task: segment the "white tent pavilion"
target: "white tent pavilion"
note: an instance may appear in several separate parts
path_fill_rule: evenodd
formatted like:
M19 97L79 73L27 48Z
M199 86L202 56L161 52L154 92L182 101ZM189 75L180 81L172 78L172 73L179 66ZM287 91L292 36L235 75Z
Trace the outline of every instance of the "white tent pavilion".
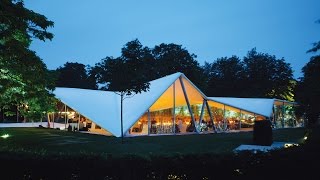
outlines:
M249 119L251 120L258 115L265 118L272 117L276 102L285 102L287 106L293 103L274 99L236 98L228 98L208 97L203 93L182 73L176 73L151 81L149 91L134 95L125 99L123 103L123 130L126 136L145 135L151 135L193 133L205 133L216 132L215 126L218 126L218 119L222 117L225 128L227 131L227 121L231 122L232 128L241 129L238 124ZM96 90L92 90L72 88L63 88L57 87L54 92L55 96L66 106L72 111L76 112L82 117L88 119L99 127L108 134L118 137L121 137L120 104L120 97L116 92ZM90 129L94 133L94 126Z

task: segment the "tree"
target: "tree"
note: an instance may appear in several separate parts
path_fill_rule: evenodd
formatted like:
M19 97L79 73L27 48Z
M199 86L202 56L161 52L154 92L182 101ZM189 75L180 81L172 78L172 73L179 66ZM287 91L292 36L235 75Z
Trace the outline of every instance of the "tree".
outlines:
M89 75L89 67L86 68L86 66L80 63L76 63L66 62L63 67L60 67L56 69L58 76L56 83L56 86L59 87L82 88L87 89L97 89L96 81L93 77Z
M163 43L154 47L152 50L152 54L156 62L155 67L156 65L156 79L172 73L181 72L185 74L191 81L197 85L200 89L205 87L205 77L202 69L199 65L199 63L195 60L196 56L195 54L191 54L184 48L180 45L175 44L171 43L172 44L165 44Z
M149 75L145 73L147 68L145 62L148 56L148 48L143 48L140 42L136 38L136 40L128 42L122 49L122 53L121 57L115 58L111 57L107 57L99 63L97 63L93 70L96 73L99 84L100 83L106 84L104 88L111 91L116 91L120 95L121 101L121 131L122 143L123 141L123 100L130 97L132 95L139 93L149 90L148 76Z
M318 107L318 105L320 98L319 96L320 92L320 86L318 82L319 82L320 78L320 56L318 55L310 58L310 60L302 69L303 75L298 83L298 85L296 89L296 94L297 100L300 106L299 107L299 115L304 114L308 120L308 125L310 126L314 125L318 120L319 122L320 115L320 111ZM320 41L314 43L312 48L311 49L306 52L308 53L312 52L315 53L319 51L320 51ZM316 23L320 23L320 20L317 20Z
M36 111L30 111L27 114L28 109L26 105L31 109L35 103L40 102L50 104L49 102L53 95L48 91L54 88L52 80L46 66L33 50L32 52L29 47L34 37L43 41L53 39L53 34L47 32L47 28L52 27L54 22L48 21L46 17L31 10L25 8L22 0L2 0L0 7L0 88L0 105L1 109L7 109L11 106L17 106L27 116L32 118L35 114L40 115L44 111L48 109L48 106L39 106Z
M319 101L320 103L320 83L319 85L320 79L320 56L313 56L315 57L311 57L310 61L302 68L303 76L300 80L297 87L296 92L296 97L298 102L300 106L300 110L301 110L303 114L304 112L308 121L308 125L311 126L316 123L317 120L319 120L320 116Z
M273 55L270 55L266 53L258 53L255 48L248 52L247 56L243 60L244 64L245 76L246 81L244 83L246 87L243 92L246 97L268 97L284 99L291 101L293 101L293 89L295 85L295 81L293 77L293 72L290 64L285 62L284 58L278 59Z
M318 51L320 51L320 41L313 43L313 47L307 51L307 53L314 52L314 53ZM320 19L315 22L318 23L319 23L320 25Z
M209 96L240 97L241 97L241 93L243 92L243 88L244 70L243 63L238 57L234 56L233 56L229 58L226 57L217 59L216 61L209 65L208 63L206 66L207 71L206 73L209 79L208 82L208 87L206 91L206 92Z

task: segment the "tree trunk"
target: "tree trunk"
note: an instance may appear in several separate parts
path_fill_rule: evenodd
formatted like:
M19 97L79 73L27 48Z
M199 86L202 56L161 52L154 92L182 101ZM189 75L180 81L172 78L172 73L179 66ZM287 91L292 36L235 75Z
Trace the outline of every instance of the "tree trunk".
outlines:
M124 141L123 140L124 136L123 138L123 99L124 93L121 93L121 139L122 145Z

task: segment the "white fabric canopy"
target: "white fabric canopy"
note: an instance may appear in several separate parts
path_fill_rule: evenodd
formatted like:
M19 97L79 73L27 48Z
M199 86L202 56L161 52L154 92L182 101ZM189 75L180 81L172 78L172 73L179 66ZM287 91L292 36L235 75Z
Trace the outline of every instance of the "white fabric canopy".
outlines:
M55 96L62 102L69 106L71 108L87 118L88 118L106 130L115 135L119 134L120 120L119 122L120 116L120 96L119 96L113 92L108 91L92 90L72 88L56 88L54 92Z
M264 116L269 117L272 115L272 110L275 100L276 99L258 98L241 98L221 97L208 97L208 100L210 100L221 103L227 105L244 110L254 113Z

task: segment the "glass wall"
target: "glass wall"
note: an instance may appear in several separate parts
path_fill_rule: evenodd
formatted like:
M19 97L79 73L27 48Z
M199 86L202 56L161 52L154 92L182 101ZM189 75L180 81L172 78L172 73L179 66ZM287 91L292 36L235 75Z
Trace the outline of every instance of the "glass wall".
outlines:
M240 109L234 108L229 106L225 106L225 121L227 130L240 130Z
M294 111L295 113L294 109L295 110L294 106L288 105L284 105L284 116L283 114L284 122L284 128L292 127L296 127L297 125L296 117Z
M274 121L273 119L273 124L274 128L281 128L283 127L282 123L283 117L283 112L282 105L274 105L273 112L274 114L273 115Z
M255 115L252 113L251 113L241 110L241 115L240 126L240 130L252 130L254 125L255 119Z
M155 111L150 112L151 121L150 134L172 134L173 132L173 108L168 108L170 109L166 109Z
M249 112L236 108L219 103L212 101L208 101L212 114L215 127L217 131L217 132L233 130L242 130L244 131L253 129L255 119L256 120L260 120L267 119L263 116L259 116Z
M144 113L136 123L129 129L128 133L132 135L148 135L148 112Z
M209 106L212 113L214 124L218 132L221 131L225 131L226 129L226 127L224 119L224 106L223 104L211 101L208 101Z
M210 117L210 113L209 115L208 109L206 104L196 104L198 105L193 105L193 113L195 114L196 126L197 130L198 128L198 132L212 132L214 128L213 125L212 119ZM201 115L201 111L203 107L203 113L201 122L200 123ZM198 107L195 107L196 106Z
M195 132L195 126L192 120L191 115L189 111L187 106L178 106L180 107L176 107L175 112L176 118L176 122L178 131L175 133L188 133Z
M191 105L191 108L194 118L196 124L199 124L200 116L201 112L202 104L193 104L195 105Z
M273 123L275 128L282 128L295 127L299 127L303 126L303 121L299 120L297 120L295 113L295 106L291 104L287 104L279 102L277 102L274 106L273 113L274 111L273 119L274 117Z

